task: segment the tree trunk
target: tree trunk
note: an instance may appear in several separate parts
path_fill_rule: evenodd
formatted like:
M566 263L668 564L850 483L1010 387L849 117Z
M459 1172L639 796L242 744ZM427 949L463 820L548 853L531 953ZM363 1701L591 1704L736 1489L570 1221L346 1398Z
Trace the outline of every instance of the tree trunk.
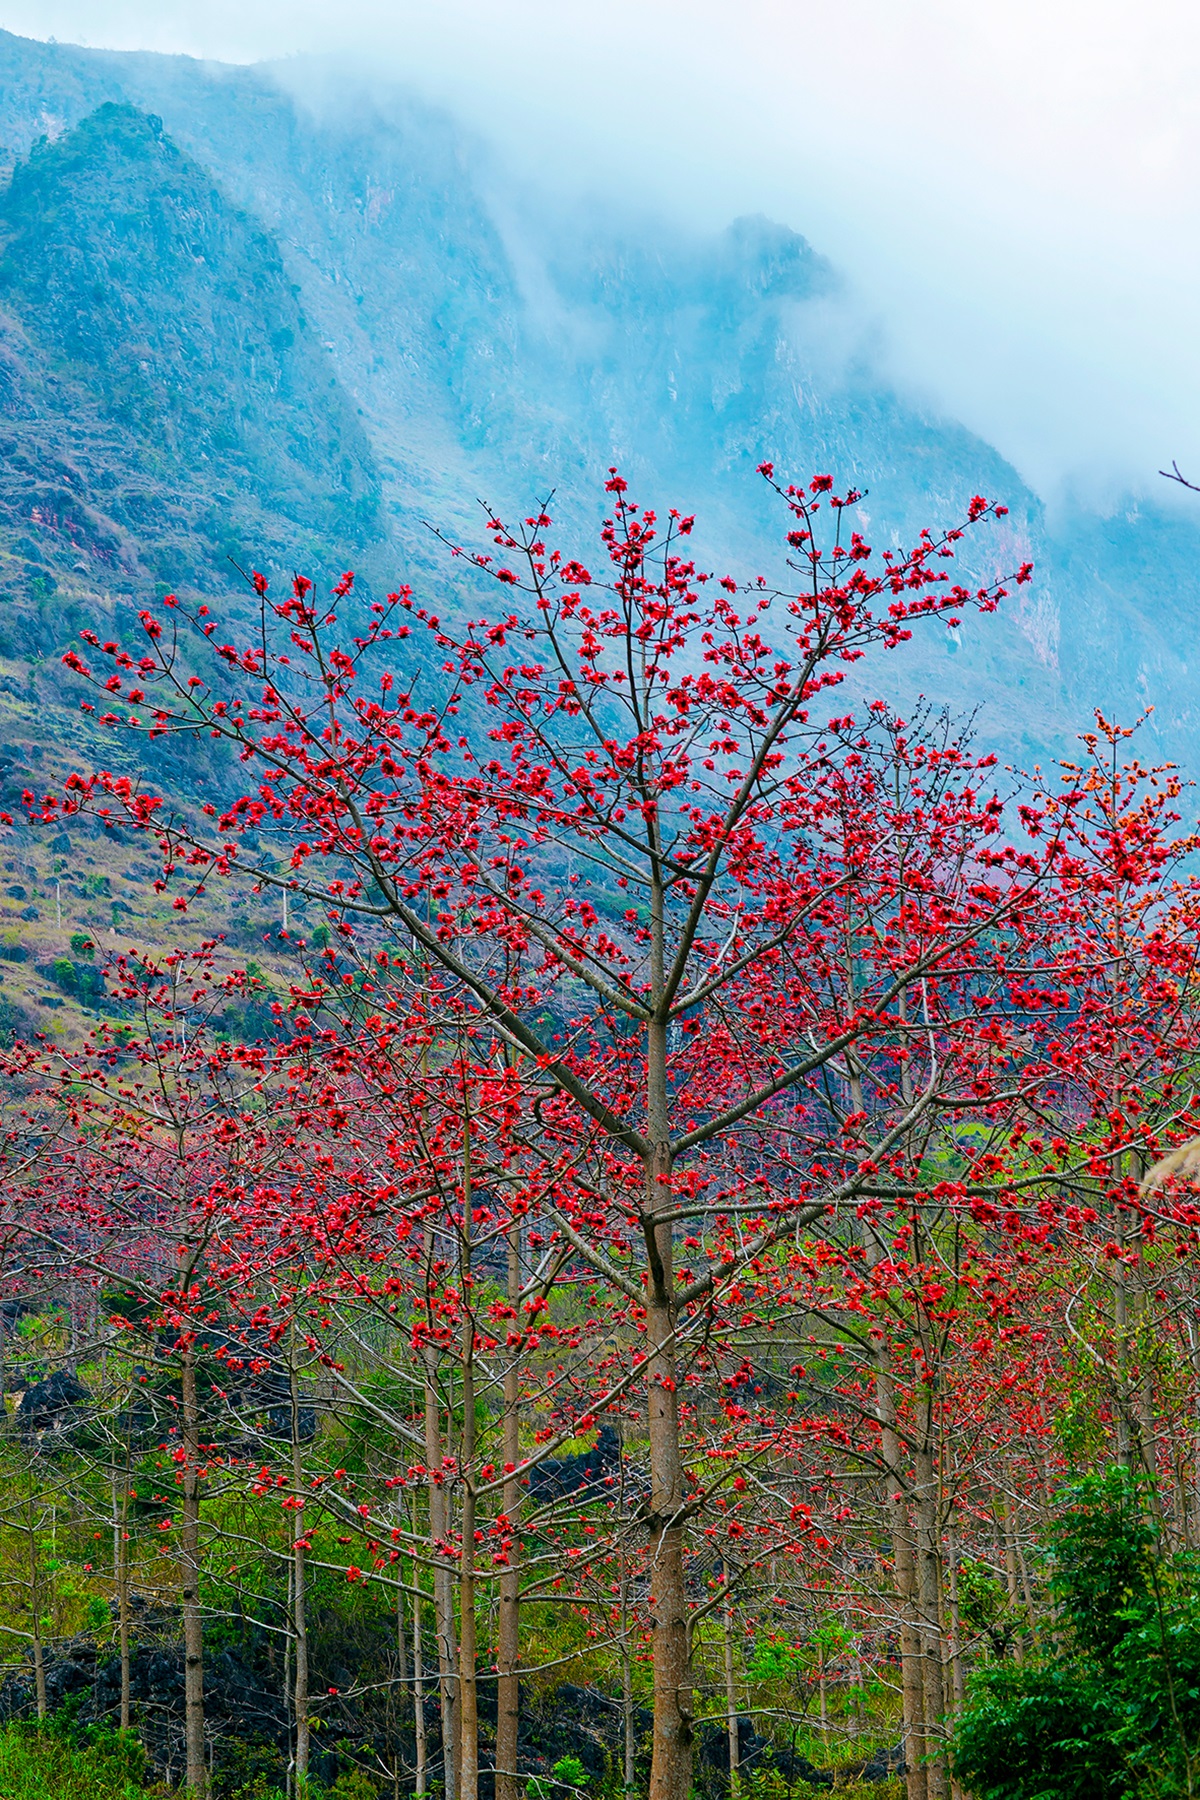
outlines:
M204 1800L207 1784L203 1682L203 1650L200 1576L199 1418L194 1354L190 1348L184 1352L182 1368L183 1434L184 1465L181 1541L183 1626L184 1630L186 1782L190 1800Z
M648 1358L648 1415L651 1470L650 1549L651 1615L653 1636L654 1726L650 1800L688 1800L692 1753L692 1698L688 1648L684 1558L683 1479L678 1408L673 1259L671 1226L654 1223L656 1210L669 1206L669 1190L663 1185L671 1167L665 1141L658 1141L647 1170L647 1235L651 1266L647 1315L650 1348Z
M443 1479L442 1467L444 1455L433 1350L425 1348L425 1423L426 1461L429 1471L429 1536L434 1569L434 1612L442 1731L443 1777L445 1800L458 1800L457 1774L460 1752L456 1643L453 1598L453 1577L443 1549L449 1533L449 1499Z
M33 1640L32 1644L35 1682L35 1691L38 1720L45 1720L48 1713L48 1702L44 1658L40 1632L40 1622L35 1617L33 1629Z
M127 1452L119 1504L114 1505L115 1531L114 1556L114 1574L117 1591L120 1674L120 1730L129 1731L131 1723L131 1691L128 1528L130 1470L127 1439Z
M732 1627L732 1605L728 1596L722 1609L722 1640L729 1754L731 1800L736 1800L740 1790L738 1718L734 1670ZM723 1572L723 1581L727 1584L730 1578L727 1567Z
M999 1526L1003 1550L1007 1592L1010 1605L1014 1615L1019 1615L1022 1609L1015 1541L1010 1523L1010 1511L1007 1498L1002 1501L1003 1510ZM1019 1662L1024 1661L1025 1645L1023 1636L1018 1632L1014 1639L1014 1659Z
M900 1649L906 1800L928 1800L925 1760L926 1746L923 1655L918 1613L916 1560L897 1417L890 1349L882 1328L878 1328L872 1339L875 1376L875 1414L881 1428L880 1448L884 1466L885 1508L893 1551L893 1566L900 1631ZM874 1267L880 1258L880 1246L870 1225L863 1225L867 1267ZM853 1083L853 1098L861 1110L861 1090Z
M293 1497L292 1570L292 1619L295 1661L294 1673L295 1771L297 1796L303 1796L307 1790L310 1749L309 1696L309 1665L306 1612L306 1583L303 1472L301 1458L299 1392L298 1378L293 1355L289 1368L291 1411Z
M401 1554L399 1566L401 1584L398 1590L396 1622L398 1679L402 1705L407 1696L410 1683L408 1644L408 1635L406 1623L406 1601L403 1589L403 1558Z
M622 1664L623 1757L623 1782L625 1794L632 1795L635 1777L636 1742L632 1682L632 1661L627 1645L623 1649Z
M629 1576L625 1550L620 1549L620 1589L619 1594L623 1740L623 1787L627 1796L632 1794L635 1772L636 1736L634 1715L632 1654L630 1644L629 1600ZM619 1509L623 1517L625 1512L624 1475L625 1464L622 1456Z
M1192 1316L1185 1315L1190 1357L1195 1385L1193 1389L1192 1414L1196 1422L1192 1432L1192 1477L1190 1495L1191 1535L1193 1546L1200 1546L1200 1332Z
M1114 1265L1115 1418L1117 1463L1126 1470L1132 1468L1134 1460L1132 1423L1133 1411L1130 1382L1128 1281L1124 1263L1119 1256ZM1121 1208L1117 1205L1114 1221L1114 1236L1119 1249L1123 1251L1125 1239L1124 1220Z
M926 1748L922 1646L917 1616L915 1560L902 1494L894 1504L892 1530L895 1578L900 1610L901 1638L901 1670L907 1800L927 1800L928 1790L925 1764Z
M459 1725L461 1745L459 1800L478 1800L478 1722L475 1551L476 1504L474 1487L475 1413L473 1299L471 1292L471 1195L469 1134L464 1154L464 1198L460 1266L463 1318L461 1343L463 1420L459 1472L462 1490L461 1523L461 1549L459 1567Z
M414 1556L413 1563L412 1636L414 1713L416 1758L416 1774L415 1789L417 1800L423 1800L428 1790L428 1756L427 1735L424 1708L424 1673L421 1610L422 1606L420 1565Z
M37 1712L38 1720L44 1720L49 1712L41 1631L41 1587L36 1524L34 1518L34 1505L31 1475L28 1499L28 1524L27 1539L29 1562L29 1586L32 1644Z
M923 1648L918 1605L916 1555L901 1460L901 1445L896 1427L894 1393L885 1348L881 1350L876 1385L877 1413L883 1426L881 1444L886 1467L887 1502L900 1626L901 1676L907 1800L928 1800Z
M965 1698L965 1676L962 1652L962 1624L958 1584L959 1550L957 1532L952 1515L947 1534L948 1540L948 1607L950 1630L951 1666L955 1711L961 1711Z
M944 1745L944 1722L945 1708L941 1622L941 1563L939 1535L939 1490L930 1439L933 1427L931 1398L923 1403L924 1443L916 1459L916 1582L921 1641L922 1701L927 1762L926 1791L929 1800L945 1800L948 1782Z
M288 1554L288 1599L284 1605L284 1639L282 1643L282 1700L291 1750L284 1786L284 1800L295 1800L295 1634L291 1629L291 1609L295 1595L295 1559Z
M475 1497L469 1481L464 1485L461 1520L462 1545L459 1576L460 1631L459 1636L460 1698L459 1702L461 1750L459 1789L460 1800L478 1800L478 1771L477 1648L475 1610L475 1573L474 1569Z
M519 1701L520 1554L518 1524L521 1499L520 1484L514 1479L503 1484L503 1509L509 1524L508 1564L503 1570L499 1585L499 1599L496 1764L495 1784L496 1800L521 1800L518 1773ZM503 1406L503 1452L505 1465L517 1466L520 1461L519 1424L519 1370L514 1356L505 1367ZM520 1230L515 1224L508 1234L507 1259L507 1289L509 1305L515 1308L520 1298Z

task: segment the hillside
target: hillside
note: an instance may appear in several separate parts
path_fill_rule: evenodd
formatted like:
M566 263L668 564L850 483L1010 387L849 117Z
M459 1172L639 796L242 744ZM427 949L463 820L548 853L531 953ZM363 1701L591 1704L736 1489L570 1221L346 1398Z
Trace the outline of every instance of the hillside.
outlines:
M53 143L41 140L0 197L0 720L4 741L0 805L18 811L21 790L49 786L73 763L126 761L128 748L89 727L63 690L59 652L85 618L120 624L126 610L168 587L226 592L239 586L230 565L285 558L321 563L369 549L380 536L377 470L362 428L306 318L274 244L164 132L160 121L124 104L106 103ZM168 922L152 899L153 870L99 834L47 845L18 830L0 898L1 1025L65 1023L94 989L89 939L108 950L136 923L142 940L162 938ZM187 935L227 924L223 902Z
M797 234L763 219L743 219L709 240L622 206L563 208L513 181L479 141L402 90L368 93L318 62L231 69L178 57L106 53L0 35L0 142L23 159L41 134L55 140L106 101L132 105L163 120L163 130L272 241L297 301L370 444L381 492L378 573L436 586L443 607L447 578L423 522L467 530L477 496L515 509L553 486L560 513L591 528L600 473L616 460L649 501L698 512L700 556L744 574L777 565L777 528L752 475L763 455L798 473L826 467L870 490L866 527L876 543L893 543L955 512L975 490L1005 498L1012 532L978 574L987 577L1031 554L1040 571L1034 593L982 628L915 647L887 671L899 699L924 692L963 710L979 707L985 734L1022 764L1069 744L1096 704L1127 715L1157 701L1156 747L1187 760L1200 746L1188 661L1200 514L1121 501L1107 517L1068 508L1048 522L1039 499L987 444L897 392L858 337L836 272ZM289 568L309 547L271 498L273 475L264 465L257 479L264 506L263 562L283 539ZM197 352L201 366L229 392L245 375ZM199 487L223 493L211 463L200 468ZM343 532L330 566L354 560ZM295 329L281 303L272 328ZM261 297L274 308L283 291L270 283Z
M8 600L51 593L70 573L101 579L108 588L132 594L148 580L205 585L226 577L228 558L289 548L327 556L326 543L356 547L378 532L378 480L368 443L305 319L273 242L214 188L211 178L165 136L160 120L108 102L57 141L39 143L0 197L0 419L0 516L8 528L0 587Z
M599 203L570 211L516 184L460 126L401 93L366 96L312 63L238 69L0 37L0 225L0 723L5 745L1 805L73 764L121 754L88 735L57 660L85 618L104 620L173 586L241 596L230 558L285 576L298 565L320 578L354 565L367 588L408 578L444 612L464 602L427 521L460 535L474 528L477 498L521 512L550 489L567 530L593 531L603 470L618 462L642 499L697 512L700 562L742 575L780 574L779 523L752 471L764 456L797 475L825 468L867 490L862 527L879 549L954 517L977 490L1004 499L1011 513L967 572L987 580L1032 557L1038 579L995 618L925 635L869 677L904 706L920 695L978 717L979 734L1021 767L1068 749L1097 704L1125 719L1156 706L1142 750L1200 768L1200 727L1189 666L1200 514L1123 502L1108 516L1065 507L1049 520L1040 500L989 445L895 391L856 334L838 273L801 236L764 218L740 219L712 240Z

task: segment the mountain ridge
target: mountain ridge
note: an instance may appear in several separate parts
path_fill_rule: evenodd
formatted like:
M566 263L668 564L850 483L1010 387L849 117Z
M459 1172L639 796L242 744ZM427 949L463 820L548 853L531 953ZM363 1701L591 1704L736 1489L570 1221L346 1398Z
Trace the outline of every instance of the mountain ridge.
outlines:
M116 100L162 116L166 130L275 241L284 268L368 440L379 475L382 531L374 566L444 593L455 585L424 525L431 518L456 537L472 529L475 496L522 511L552 486L567 530L591 530L603 469L616 461L648 504L679 504L699 514L700 555L737 573L778 573L780 523L752 476L764 456L800 478L818 467L868 489L865 530L883 548L956 516L975 490L1009 504L1009 525L969 574L990 580L1031 556L1039 567L1035 591L960 637L934 633L882 668L878 678L905 705L919 692L981 714L981 732L1018 763L1058 753L1090 721L1093 704L1127 714L1152 696L1161 707L1149 730L1155 749L1200 759L1200 720L1192 701L1188 643L1200 529L1186 516L1140 505L1134 518L1077 513L1051 529L1040 501L995 451L961 427L900 399L847 328L837 272L795 232L766 220L739 220L714 240L596 207L572 213L506 181L482 145L445 116L399 92L388 102L330 89L315 66L230 68L175 58L50 46L0 33L0 140L26 155L36 135L64 131L90 106Z

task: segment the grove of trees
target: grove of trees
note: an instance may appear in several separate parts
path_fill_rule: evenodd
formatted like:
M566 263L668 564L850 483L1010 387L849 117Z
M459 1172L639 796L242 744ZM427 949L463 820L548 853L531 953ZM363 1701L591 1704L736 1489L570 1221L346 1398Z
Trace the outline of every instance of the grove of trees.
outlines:
M1103 1504L1125 1534L1131 1606L1200 1552L1200 1208L1193 1190L1200 901L1182 779L1137 762L1135 730L1097 718L1074 763L1017 777L947 714L872 699L878 660L1000 605L1031 567L982 585L952 579L1005 510L982 499L908 551L872 552L828 476L790 486L762 465L780 506L787 570L776 585L712 578L688 558L692 520L639 508L613 470L596 570L555 545L550 514L486 522L485 549L447 545L458 587L445 617L404 589L378 600L297 576L281 595L260 574L224 617L168 594L120 643L90 630L65 658L90 712L183 772L193 743L210 744L210 781L84 769L27 804L29 830L91 829L153 842L176 910L233 879L285 898L293 980L272 990L218 946L129 948L106 968L107 1008L85 1043L18 1042L5 1051L0 1284L0 1620L12 1668L0 1709L55 1714L64 1642L92 1633L94 1671L67 1710L145 1738L159 1772L194 1795L340 1792L547 1800L575 1792L805 1794L828 1767L902 1784L908 1800L1006 1792L979 1712L1075 1679L1072 1657L1116 1654L1071 1613L1072 1517ZM1128 1740L1105 1724L1111 1793L1169 1793L1152 1738L1192 1731L1165 1702ZM543 1753L536 1723L557 1707L599 1746L598 1761ZM142 1679L154 1636L179 1647L177 1704ZM251 1664L274 1697L255 1736L234 1677ZM230 1004L251 1000L268 1024L255 1042L228 1028Z

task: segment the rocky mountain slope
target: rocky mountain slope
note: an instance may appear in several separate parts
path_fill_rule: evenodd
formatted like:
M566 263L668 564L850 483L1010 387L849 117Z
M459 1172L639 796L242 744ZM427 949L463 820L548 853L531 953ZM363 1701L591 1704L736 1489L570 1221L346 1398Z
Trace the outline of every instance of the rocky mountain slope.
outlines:
M364 432L306 318L270 237L226 200L206 172L173 144L157 118L109 101L52 143L41 139L0 196L0 445L0 590L10 602L54 592L74 574L130 594L154 580L171 585L228 576L227 558L286 551L301 556L354 548L378 534L378 477Z
M0 142L22 159L41 135L55 142L106 101L133 106L162 120L164 135L207 173L210 195L253 219L286 276L259 291L264 333L297 329L282 290L289 284L370 446L382 498L378 569L446 587L447 577L422 521L465 529L476 496L519 508L553 485L567 514L591 522L601 471L616 460L647 498L700 513L702 555L744 573L772 563L777 528L751 473L762 456L799 473L822 467L870 489L868 535L886 544L955 511L973 490L1001 495L1011 507L1009 538L995 541L983 576L1032 553L1040 571L1032 596L959 640L941 633L895 662L894 689L982 709L983 730L1022 762L1068 742L1096 704L1127 714L1154 699L1159 743L1184 758L1200 748L1188 661L1200 516L1128 506L1106 519L1078 513L1047 524L1039 501L991 449L949 421L927 415L891 390L849 333L836 273L795 234L761 220L742 220L711 242L628 212L561 208L518 188L461 128L401 93L373 99L316 63L233 69L179 58L97 52L0 35ZM362 533L344 518L338 546L309 544L280 500L277 475L247 441L240 468L256 461L262 555L340 564L361 552ZM202 329L189 346L211 390L246 393L245 363L220 366L235 342L201 350ZM178 264L144 239L137 253L153 284L167 289ZM230 475L194 459L193 489L224 494Z
M518 187L460 127L401 93L372 100L315 65L233 68L33 42L0 33L0 465L0 806L10 806L33 770L43 786L69 762L111 760L120 748L93 740L70 696L58 656L84 619L107 618L169 586L239 595L231 558L279 573L361 571L365 586L408 578L443 611L464 599L426 521L468 532L478 497L522 512L549 490L568 529L592 530L604 469L616 461L645 502L697 512L699 558L738 574L780 573L779 521L753 471L764 456L799 477L820 468L868 490L863 529L881 549L956 515L976 490L1009 504L1007 527L980 544L973 573L988 580L1032 556L1038 578L996 618L932 632L871 675L893 697L978 710L981 735L1022 766L1067 747L1098 705L1125 718L1156 705L1144 749L1200 768L1200 725L1191 676L1200 514L1128 503L1105 518L1077 510L1047 519L1040 501L988 445L894 392L856 339L836 272L798 235L762 219L741 219L712 241L600 205L570 211ZM21 887L51 880L25 850Z

